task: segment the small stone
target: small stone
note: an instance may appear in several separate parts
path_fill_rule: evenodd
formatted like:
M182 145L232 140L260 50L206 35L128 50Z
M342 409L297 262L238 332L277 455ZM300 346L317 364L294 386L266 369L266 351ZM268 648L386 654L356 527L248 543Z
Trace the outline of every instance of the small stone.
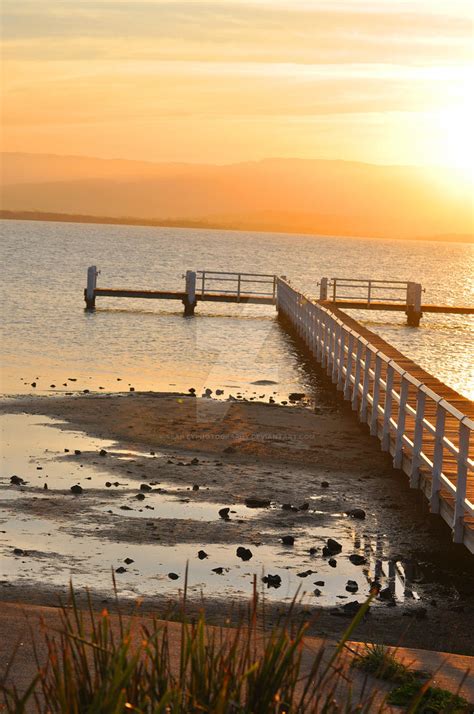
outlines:
M179 577L179 575L173 572L169 572L171 573L168 573L168 578L172 580L177 580Z
M134 560L128 557L124 559L124 562L128 565L133 563L134 561Z
M196 389L194 388L189 388L189 390L188 390L190 394L195 395L196 391Z
M218 513L221 518L225 520L229 520L230 507L226 507L221 509L220 509Z
M251 550L241 546L239 546L236 551L236 555L244 561L246 561L250 560L253 556Z
M48 490L48 486L47 483L44 483L43 489L46 490Z
M304 578L305 578L314 573L315 571L308 569L310 570L303 571L299 573L297 573L297 577Z
M82 494L83 492L83 488L79 485L75 484L77 485L73 485L70 489L73 494Z
M289 503L286 503L282 504L282 510L295 512L296 511L298 510L297 507Z
M31 385L31 387L36 388L37 384L36 382L32 382Z
M393 594L390 588L386 587L386 588L381 589L378 595L379 599L385 601L391 601L395 598L393 598Z
M55 384L51 384L50 387L50 388L54 388L57 386Z
M309 508L309 503L305 502L306 503L301 504L298 508L299 511L307 511Z
M64 448L64 453L69 453L70 450L68 448Z
M358 586L357 582L352 580L348 580L345 588L347 592L354 593L358 591Z
M82 452L80 451L82 450L76 449L74 451L75 456L76 455L81 455Z
M314 591L313 590L315 596L317 597L321 596L322 592L319 588L315 588Z
M363 556L358 554L351 554L349 557L350 562L355 565L363 565L367 563L367 559Z
M288 546L294 545L295 540L294 536L288 535L281 537L281 539L283 544L286 545L290 545Z
M137 493L135 497L136 499L141 501L145 499L145 495L142 493Z
M121 505L123 506L118 507L122 510L130 511L133 510L132 508L126 505Z
M205 559L209 556L208 555L204 550L199 550L198 553L198 558L201 560Z
M332 538L328 538L326 544L323 548L323 556L329 556L337 554L342 551L342 545Z
M108 481L106 483L105 481L105 485L108 489L109 488L112 486L112 483Z
M224 568L219 566L213 569L212 568L212 573L213 572L219 575L222 575L224 571Z
M224 394L224 390L220 389L216 389L215 393L219 396Z
M290 393L288 397L288 398L290 402L295 402L300 401L305 398L305 393L298 393L294 392L296 393Z
M314 585L321 587L325 585L325 581L319 580L320 581L315 581Z
M25 551L22 549L18 548L14 548L13 553L14 555L19 556L23 556L27 555L26 551Z
M10 477L10 483L13 485L25 485L26 482L22 478L15 475L14 475Z
M134 392L135 390L135 388L134 387L130 387L129 390L130 392Z
M363 509L359 508L356 508L346 511L346 514L350 517L354 519L363 520L366 518L366 513Z
M313 555L317 554L318 550L319 549L315 547L311 547L309 550L309 554L312 555Z
M122 566L120 566L114 571L119 574L127 572L126 568Z
M105 449L101 449L99 453L100 456L105 457L107 455L107 451Z
M245 505L249 508L266 508L270 506L270 500L256 497L245 498Z
M193 484L192 489L194 491L198 491L200 488L201 487L197 484Z
M348 603L347 603L342 606L342 609L345 615L352 617L356 615L359 611L362 606L362 604L357 601L352 601Z
M90 390L89 389L85 389L84 388L83 393L86 394L90 393Z
M195 457L195 458L192 459L190 463L193 465L195 465L199 464L199 459Z
M327 481L322 481L321 484L321 488L328 488L329 486L329 482Z
M331 557L328 561L329 566L335 568L337 567L337 563L336 559L332 558Z
M279 588L281 585L281 578L278 574L272 575L273 574L269 574L267 575L262 577L262 581L267 585L267 588Z
M140 486L140 490L143 491L148 492L152 490L152 487L149 485L145 483L142 483Z

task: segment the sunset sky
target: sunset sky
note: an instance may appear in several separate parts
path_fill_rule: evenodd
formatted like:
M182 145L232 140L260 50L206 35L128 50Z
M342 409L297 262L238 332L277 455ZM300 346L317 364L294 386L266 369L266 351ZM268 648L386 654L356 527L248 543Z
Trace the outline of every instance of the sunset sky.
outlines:
M221 163L275 157L331 158L393 164L442 164L466 170L472 167L473 83L473 4L468 0L328 0L190 1L132 0L2 0L3 69L4 87L2 148L9 151L42 152L137 159Z

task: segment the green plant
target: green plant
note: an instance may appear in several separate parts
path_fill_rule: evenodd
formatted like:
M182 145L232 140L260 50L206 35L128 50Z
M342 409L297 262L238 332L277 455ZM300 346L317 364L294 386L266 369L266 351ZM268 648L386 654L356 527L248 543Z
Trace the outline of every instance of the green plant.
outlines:
M413 671L405 665L397 660L396 658L387 647L381 644L373 643L366 643L362 653L358 653L353 662L354 666L372 674L380 679L396 682L404 682L413 680Z
M399 706L405 707L411 712L418 714L434 714L440 712L452 714L457 714L466 713L472 710L465 699L444 689L436 687L424 686L418 677L413 677L410 681L405 682L390 693L388 699L388 703Z

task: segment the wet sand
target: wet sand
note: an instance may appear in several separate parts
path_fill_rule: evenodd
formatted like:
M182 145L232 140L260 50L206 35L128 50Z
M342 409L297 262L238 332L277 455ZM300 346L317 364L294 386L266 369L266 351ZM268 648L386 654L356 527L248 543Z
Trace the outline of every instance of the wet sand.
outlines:
M449 531L440 518L428 515L418 492L409 490L405 476L391 468L391 460L357 422L347 405L335 400L331 408L316 411L305 407L196 398L175 394L134 393L119 395L77 395L69 397L31 397L3 400L1 415L39 415L60 420L64 446L73 430L113 443L104 456L92 449L60 456L74 467L74 484L80 467L95 475L93 488L81 479L83 493L73 498L68 486L54 485L43 492L42 472L25 474L28 484L21 488L9 486L11 473L2 474L2 497L15 491L14 497L3 501L11 519L50 519L52 531L60 526L69 539L84 538L88 533L103 544L155 552L162 565L153 593L139 586L149 555L123 575L129 582L122 592L124 605L132 608L133 592L143 597L143 611L163 614L172 606L183 583L186 558L217 579L212 570L218 564L235 569L237 546L249 548L254 556L238 574L249 582L269 556L269 573L276 564L291 569L292 582L312 583L297 611L302 618L319 617L312 630L319 636L337 637L348 624L342 605L365 598L371 580L376 579L382 566L404 565L405 593L385 601L379 598L355 635L361 639L376 639L391 644L473 654L474 578L472 558L464 548L451 544ZM67 587L68 574L61 585L57 578L63 564L58 553L54 583L26 573L22 580L7 577L0 582L0 600L53 606ZM245 597L232 598L232 581L223 580L222 591L214 584L203 602L212 622L222 622L232 609L245 608ZM268 589L267 617L271 619L289 607L277 589ZM333 569L322 549L329 536L343 544ZM270 501L269 508L248 508L244 502L251 497ZM94 593L97 605L112 601L109 593L99 586ZM349 593L343 585L352 575L359 585L356 594ZM365 510L365 520L353 519L346 513L356 508ZM174 557L177 582L169 582L167 569ZM366 564L353 565L350 555L366 556ZM287 534L295 538L294 546L285 546L280 539ZM202 604L197 587L191 594L197 608ZM202 548L210 556L198 564L197 551ZM229 507L229 518L220 518L218 510ZM332 599L324 593L326 583L333 588ZM322 595L313 594L320 578ZM28 571L28 557L18 556ZM24 434L26 452L29 435ZM310 570L312 575L297 577Z

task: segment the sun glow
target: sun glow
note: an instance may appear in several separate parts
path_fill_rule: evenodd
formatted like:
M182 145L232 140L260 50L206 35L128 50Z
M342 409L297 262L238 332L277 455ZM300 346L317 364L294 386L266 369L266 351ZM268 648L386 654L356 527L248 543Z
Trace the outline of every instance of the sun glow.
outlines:
M436 145L439 153L439 163L456 169L464 178L474 182L474 144L472 127L474 126L474 103L471 95L467 94L465 103L434 113L433 118L433 127Z

